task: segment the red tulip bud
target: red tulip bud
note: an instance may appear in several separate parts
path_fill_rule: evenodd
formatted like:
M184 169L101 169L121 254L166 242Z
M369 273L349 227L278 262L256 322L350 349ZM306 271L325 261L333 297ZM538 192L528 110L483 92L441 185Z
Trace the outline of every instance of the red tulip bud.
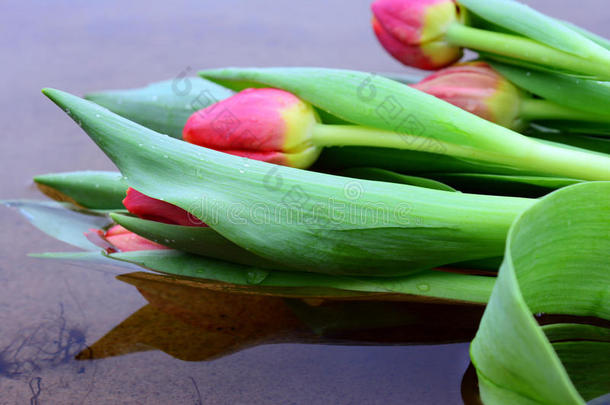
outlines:
M123 201L124 205L129 212L141 218L164 223L185 226L207 226L206 224L185 210L179 207L164 201L153 198L139 192L132 188L128 188L126 197Z
M471 62L457 65L437 71L411 87L435 96L463 109L500 125L513 128L519 126L518 116L523 92L516 87L484 62Z
M437 69L449 65L462 57L462 48L448 44L444 39L444 35L449 26L457 20L457 6L453 0L377 0L371 6L374 16L372 22L374 31L382 46L395 58L406 65L429 70Z
M115 225L105 231L98 229L92 229L84 235L96 245L102 247L109 253L134 251L151 250L168 249L168 248L140 236L130 231L119 225Z
M270 88L257 88L244 90L228 98L195 113L188 120L183 131L183 140L194 144L230 154L282 165L303 168L309 167L318 157L320 149L311 143L311 128L319 121L312 106L290 93L282 90Z

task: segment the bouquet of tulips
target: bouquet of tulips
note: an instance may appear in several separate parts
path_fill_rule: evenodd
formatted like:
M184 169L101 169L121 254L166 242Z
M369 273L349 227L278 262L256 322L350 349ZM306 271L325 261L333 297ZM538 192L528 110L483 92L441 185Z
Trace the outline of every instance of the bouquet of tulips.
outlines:
M580 404L609 392L610 246L610 43L566 22L556 20L511 0L379 0L372 4L374 33L386 50L403 64L437 72L423 78L321 68L231 68L200 71L200 78L181 77L142 88L91 93L83 99L58 90L44 88L43 93L68 114L114 162L121 173L88 171L41 175L34 180L57 203L13 202L42 230L87 251L74 253L48 253L37 256L78 260L103 260L193 279L214 280L282 294L334 297L346 292L403 294L406 299L425 299L488 305L470 350L484 404ZM540 326L533 314L570 315L558 323ZM464 47L478 53L476 61L459 62Z

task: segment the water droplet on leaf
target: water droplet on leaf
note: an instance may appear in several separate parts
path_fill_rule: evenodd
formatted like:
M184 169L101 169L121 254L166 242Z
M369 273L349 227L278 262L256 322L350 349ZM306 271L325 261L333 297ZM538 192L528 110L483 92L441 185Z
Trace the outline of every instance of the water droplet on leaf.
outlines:
M422 283L417 285L417 288L419 291L426 292L430 290L430 285L426 283Z
M265 280L269 273L266 271L258 269L254 269L247 272L247 283L256 285L261 283L261 282Z

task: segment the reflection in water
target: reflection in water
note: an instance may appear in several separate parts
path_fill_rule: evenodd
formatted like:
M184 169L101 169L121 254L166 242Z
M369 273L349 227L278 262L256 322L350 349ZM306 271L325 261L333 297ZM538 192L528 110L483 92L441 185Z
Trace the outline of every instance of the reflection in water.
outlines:
M85 340L85 331L76 325L69 325L65 317L63 304L61 302L58 316L36 326L22 330L9 344L0 350L0 376L15 378L28 375L46 368L51 368L70 363L74 357L86 347Z
M56 379L49 377L49 372L60 369L74 376L71 380L79 386L80 390L73 390L73 398L79 402L87 398L93 386L96 369L96 363L90 363L74 362L75 356L87 348L86 341L86 330L79 325L68 320L65 314L63 303L59 303L59 312L37 325L20 330L10 342L0 349L0 377L23 382L30 390L30 404L38 404L43 390L50 391L67 382L58 383Z
M98 341L78 354L77 359L97 359L141 351L157 349L183 360L194 361L211 360L256 345L285 342L296 343L352 344L434 344L471 341L476 331L484 308L475 305L427 303L404 301L404 297L394 294L357 295L333 298L324 297L288 298L268 292L260 294L218 282L184 280L162 275L138 272L117 277L122 281L136 286L148 303L113 329Z

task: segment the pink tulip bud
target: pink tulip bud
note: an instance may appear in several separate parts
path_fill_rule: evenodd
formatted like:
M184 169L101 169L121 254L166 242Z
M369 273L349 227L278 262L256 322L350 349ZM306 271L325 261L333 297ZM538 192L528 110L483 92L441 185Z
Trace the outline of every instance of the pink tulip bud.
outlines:
M98 229L92 229L84 235L94 244L103 248L109 253L136 251L168 249L168 248L140 236L130 231L119 225L114 225L106 231Z
M418 83L411 86L425 92L497 124L512 128L520 126L519 117L520 102L525 94L487 64L483 62L469 62L443 69L425 78Z
M128 188L126 197L123 201L124 205L129 212L141 218L154 221L170 224L186 226L207 226L206 224L185 210L179 207L164 201L153 198L139 192L132 188Z
M450 25L457 21L458 10L454 0L377 0L371 6L374 16L372 22L374 31L380 43L392 56L404 64L422 69L433 70L446 66L460 59L462 55L461 48L448 44L444 39L444 35Z
M289 92L272 88L255 88L245 90L195 113L188 120L183 131L183 140L194 144L230 154L282 165L303 168L310 166L318 157L321 149L311 144L311 129L319 121L313 107Z

